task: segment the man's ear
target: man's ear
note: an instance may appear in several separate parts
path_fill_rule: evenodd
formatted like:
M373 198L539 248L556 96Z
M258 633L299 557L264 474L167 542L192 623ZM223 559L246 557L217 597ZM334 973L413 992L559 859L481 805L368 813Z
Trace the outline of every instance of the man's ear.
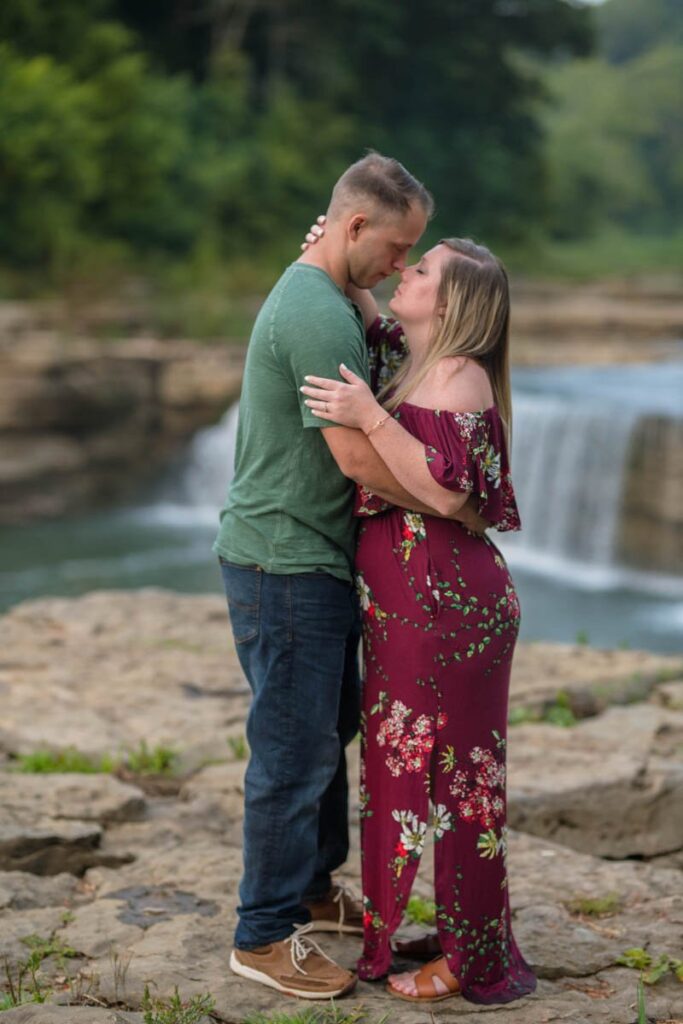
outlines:
M348 221L347 228L347 232L348 236L351 241L357 241L360 234L363 229L368 223L368 219L366 215L362 213L352 215L354 216Z

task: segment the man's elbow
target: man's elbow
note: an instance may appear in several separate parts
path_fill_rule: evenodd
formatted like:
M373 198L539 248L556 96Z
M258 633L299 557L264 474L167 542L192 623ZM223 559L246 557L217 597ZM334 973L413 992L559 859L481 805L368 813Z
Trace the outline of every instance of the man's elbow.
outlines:
M362 459L359 459L356 453L351 450L347 451L341 452L335 455L335 460L339 469L343 475L357 483L364 484L362 465Z

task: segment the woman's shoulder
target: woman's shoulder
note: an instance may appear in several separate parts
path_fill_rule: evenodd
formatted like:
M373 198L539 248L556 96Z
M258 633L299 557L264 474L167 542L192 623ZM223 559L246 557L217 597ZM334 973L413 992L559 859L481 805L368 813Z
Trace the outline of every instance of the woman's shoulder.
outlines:
M474 360L463 356L457 357L444 357L436 364L425 382L428 387L432 406L455 411L474 412L490 407L494 401L492 389L486 370Z

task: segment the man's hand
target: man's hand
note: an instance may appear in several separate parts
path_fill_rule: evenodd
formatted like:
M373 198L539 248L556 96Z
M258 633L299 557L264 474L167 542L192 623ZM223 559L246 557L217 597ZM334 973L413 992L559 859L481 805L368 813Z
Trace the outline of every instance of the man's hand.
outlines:
M489 521L481 517L478 512L478 499L472 494L466 503L455 513L449 517L460 522L470 531L482 537L491 525Z

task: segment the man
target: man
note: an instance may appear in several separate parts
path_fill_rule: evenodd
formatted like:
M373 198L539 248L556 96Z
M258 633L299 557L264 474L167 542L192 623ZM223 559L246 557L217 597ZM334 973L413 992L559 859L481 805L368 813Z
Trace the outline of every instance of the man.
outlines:
M312 930L362 931L361 908L331 878L348 854L347 782L344 748L357 732L359 704L357 657L359 618L352 580L355 535L352 507L355 481L399 505L426 512L395 480L362 433L317 419L304 404L300 388L307 373L336 378L341 361L367 380L368 366L361 313L343 294L349 284L368 289L405 267L407 253L420 238L434 207L430 194L399 162L372 152L346 170L333 189L324 237L288 267L269 295L256 320L247 355L240 408L234 477L214 548L220 557L236 650L254 695L246 729L251 755L245 779L244 872L240 887L239 921L230 962L233 972L289 994L318 1000L341 996L355 985L355 976L334 963L306 936Z

